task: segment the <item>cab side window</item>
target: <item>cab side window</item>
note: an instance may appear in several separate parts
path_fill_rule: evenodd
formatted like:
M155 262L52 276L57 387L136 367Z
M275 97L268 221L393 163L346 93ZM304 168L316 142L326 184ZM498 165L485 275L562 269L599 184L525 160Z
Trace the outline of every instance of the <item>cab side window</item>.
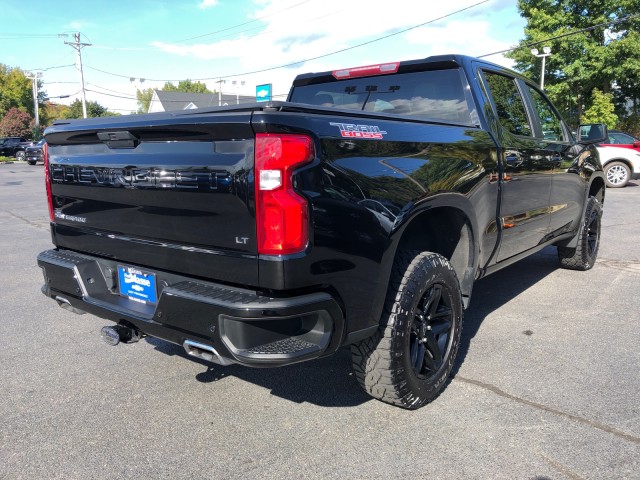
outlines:
M513 134L523 136L532 136L532 129L522 97L515 82L514 78L488 71L483 71L485 78L496 108L499 122L508 131Z
M542 135L545 140L556 141L568 141L562 127L562 122L550 104L540 92L530 86L528 86L529 91L535 113L538 117L542 130Z

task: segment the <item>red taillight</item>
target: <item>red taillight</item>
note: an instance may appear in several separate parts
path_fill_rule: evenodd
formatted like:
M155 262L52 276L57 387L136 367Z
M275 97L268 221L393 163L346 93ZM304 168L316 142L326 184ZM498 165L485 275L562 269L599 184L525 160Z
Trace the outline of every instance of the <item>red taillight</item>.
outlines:
M255 146L255 175L256 211L258 254L279 255L301 252L308 244L308 206L306 200L294 191L292 183L292 175L295 168L313 160L313 144L309 136L290 134L257 134Z
M43 155L45 174L46 190L48 205L50 219L51 223L55 221L52 197L51 186L51 181L49 165L49 158L48 147L47 143L44 143L43 148Z
M399 62L393 62L395 63L390 63L357 67L333 71L332 74L338 80L350 78L354 78L395 73L399 70Z

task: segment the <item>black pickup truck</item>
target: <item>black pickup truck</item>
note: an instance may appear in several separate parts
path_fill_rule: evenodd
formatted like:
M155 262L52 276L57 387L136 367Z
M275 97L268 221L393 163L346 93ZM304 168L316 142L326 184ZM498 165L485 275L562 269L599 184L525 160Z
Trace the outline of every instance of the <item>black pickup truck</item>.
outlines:
M34 143L30 141L23 137L5 137L0 139L0 156L13 157L19 160L23 160L25 157L25 149Z
M469 305L474 281L550 245L557 246L560 266L578 270L591 269L597 256L605 182L594 144L607 136L603 124L586 125L577 131L590 137L576 140L546 96L529 80L499 66L466 56L450 55L297 76L287 101L113 118L57 122L45 131L46 182L54 247L37 257L45 279L42 292L75 314L87 312L116 323L101 330L106 343L133 342L148 334L183 346L188 354L223 365L234 363L255 367L275 367L331 354L351 344L355 376L370 396L412 410L435 398L447 382L459 344L464 309Z

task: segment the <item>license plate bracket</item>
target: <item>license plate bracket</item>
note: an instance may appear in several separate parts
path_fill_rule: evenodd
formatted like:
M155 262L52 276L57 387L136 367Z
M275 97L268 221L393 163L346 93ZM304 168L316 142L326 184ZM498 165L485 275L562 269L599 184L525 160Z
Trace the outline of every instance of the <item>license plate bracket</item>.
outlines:
M157 301L156 278L154 273L148 272L135 267L118 265L118 286L120 295L128 298L134 301L145 304L155 304Z

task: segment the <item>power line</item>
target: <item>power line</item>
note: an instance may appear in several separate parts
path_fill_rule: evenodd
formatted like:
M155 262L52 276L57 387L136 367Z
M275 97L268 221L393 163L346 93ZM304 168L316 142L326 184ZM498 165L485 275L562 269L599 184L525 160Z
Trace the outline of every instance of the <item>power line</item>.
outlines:
M37 69L41 71L46 71L54 69L62 68L73 67L76 65L74 64L66 64L68 65L63 65L50 67L42 69Z
M231 37L263 28L261 24L260 26L254 27L220 36L214 38L214 40L219 40ZM313 17L303 22L298 22L298 25L300 25L312 22L323 19L341 12L343 10L339 10L319 16ZM266 30L256 34L248 36L242 40L248 40L260 36L274 33L278 33L281 31L277 30ZM175 41L174 43L167 45L174 45Z
M636 18L640 18L640 14L636 14L634 15L628 15L620 19L608 21L592 26L547 38L543 40L528 43L507 49L486 54L480 56L477 58L483 58L495 55L510 52L522 48L527 48L539 45L550 41L575 35L600 28L626 22Z
M257 18L253 20L217 31L191 38L197 38L214 35L217 33L221 33L256 21L265 18L266 18L312 0L307 0L274 13ZM92 42L92 46L97 49L133 51L148 51L148 48L138 47L117 47L106 45L97 45ZM231 37L263 28L261 25L243 30L230 33L226 35L216 37L215 40L218 40ZM302 22L298 22L298 24L304 24L317 21L334 15L343 11L343 8L320 16L313 17ZM277 33L280 30L267 30L257 34L249 36L243 39L246 40L267 34ZM184 40L179 40L166 44L170 46L190 39L186 39ZM165 42L157 42L161 44ZM83 36L87 37L84 33Z
M189 79L195 81L215 80L235 77L239 77L253 74L266 72L298 65L306 62L323 58L371 44L424 26L463 12L481 5L491 0L483 0L469 6L455 11L442 16L374 39L349 47L321 55L314 57L286 64L253 71L240 73L201 78ZM110 72L87 65L87 68L106 74L122 78L130 78L134 75L123 75ZM169 82L180 81L184 79L156 79L145 77L145 80L159 82Z
M72 94L61 95L55 96L47 96L48 99L57 98L66 98L74 96L82 92L79 89L78 91Z
M58 38L61 36L68 36L65 34L57 34L35 33L18 33L0 32L0 39L11 40L20 40L36 38L39 39L54 38Z
M94 90L86 88L85 90L88 92L111 97L124 99L137 101L137 99L138 98L129 96L117 95L109 93L101 92Z
M44 68L38 68L26 69L29 71L40 71L42 72L54 69L72 67L76 65L74 64L69 64L65 65L62 65Z
M180 43L205 37L228 31L236 28L250 24L283 12L294 8L303 4L307 3L312 0L305 0L303 1L283 9L264 16L260 17L229 27L223 28L223 29L180 40L175 41L171 43Z
M22 32L18 33L6 32L0 32L0 35L15 36L20 36L24 37L35 36L54 37L58 37L61 35L67 36L67 34L53 33L48 34L44 33L26 33Z
M138 98L125 92L122 92L114 90L104 87L91 83L87 82L87 85L91 85L94 87L102 89L107 91L110 92L128 96L131 98Z

